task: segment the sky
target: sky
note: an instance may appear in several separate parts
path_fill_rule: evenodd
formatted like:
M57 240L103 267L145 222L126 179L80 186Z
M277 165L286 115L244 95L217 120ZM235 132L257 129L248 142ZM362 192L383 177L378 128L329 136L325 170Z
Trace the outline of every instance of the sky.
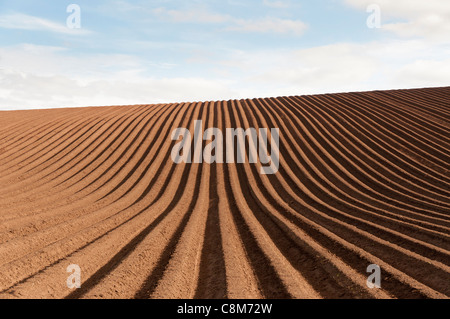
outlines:
M227 0L110 0L84 1L44 0L0 0L0 110L188 102L374 90L450 86L450 1L446 0Z

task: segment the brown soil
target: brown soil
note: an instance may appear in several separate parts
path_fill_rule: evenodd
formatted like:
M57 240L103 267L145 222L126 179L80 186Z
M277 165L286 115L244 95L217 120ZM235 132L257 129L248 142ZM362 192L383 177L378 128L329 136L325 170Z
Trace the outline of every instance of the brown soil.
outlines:
M413 298L450 298L450 87L427 89L399 90L195 103L122 106L0 112L0 298ZM281 156L279 173L261 176L258 164L174 164L170 156L175 141L171 140L172 131L181 126L194 132L194 120L202 120L205 128L280 128ZM381 289L368 289L366 268L372 264L380 265L382 272ZM67 267L72 264L81 266L82 288L73 290L67 287Z

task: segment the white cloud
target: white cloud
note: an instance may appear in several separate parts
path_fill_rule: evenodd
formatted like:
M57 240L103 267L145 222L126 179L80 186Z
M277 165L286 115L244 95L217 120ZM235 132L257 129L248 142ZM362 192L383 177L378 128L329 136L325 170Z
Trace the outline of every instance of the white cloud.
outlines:
M246 86L241 88L240 93L249 97L309 94L382 89L445 86L450 85L450 60L448 59L450 47L438 45L433 46L416 40L404 41L383 41L359 44L355 43L341 43L299 50L280 50L252 52L235 51L230 59L222 61L223 66L229 73L238 75Z
M134 56L124 55L99 55L71 56L69 51L58 47L37 46L29 44L6 48L0 48L0 110L88 106L143 104L205 100L215 100L221 97L231 97L238 93L230 89L231 85L224 79L202 78L197 76L165 78L150 77L142 74L146 69L146 62Z
M64 76L57 75L48 77L11 71L0 70L0 110L70 107L93 106L168 103L190 101L216 100L221 96L233 96L233 92L223 83L209 79L195 78L165 78L161 79L151 78L136 78L123 77L119 80L119 74L113 79L88 80L83 81Z
M204 73L189 77L165 77L145 76L149 62L130 55L96 55L72 56L69 50L58 47L24 45L0 49L0 109L14 109L128 104L149 104L153 103L216 100L239 98L264 97L384 89L441 86L450 86L450 45L436 44L431 45L419 40L381 41L363 44L343 43L298 50L284 50L224 51L226 59L219 61L217 56L211 61L216 75Z
M379 5L381 9L382 20L383 24L382 29L392 32L401 37L420 37L435 41L450 42L450 1L444 0L398 0L394 1L390 0L343 0L346 4L365 11L368 5L375 4ZM391 22L392 19L400 21Z
M84 55L72 56L67 48L51 46L44 46L29 44L22 44L16 46L0 48L0 66L4 69L17 71L28 74L34 74L42 76L67 75L78 78L94 78L103 77L107 78L119 71L126 70L140 69L142 61L135 57L121 54L108 54Z
M429 86L431 82L435 86L450 86L450 59L436 60L420 59L402 67L393 74L393 78L395 82L403 83L408 86L413 87L422 87Z
M299 20L294 20L274 18L266 18L262 19L254 20L237 19L234 21L234 25L226 28L226 30L233 31L247 32L266 33L273 33L286 34L301 35L309 28L306 24Z
M450 82L450 36L450 1L442 0L398 0L394 1L388 0L343 0L346 4L365 11L368 5L375 4L380 5L382 20L382 26L381 31L389 32L397 37L397 42L392 41L385 44L380 42L371 45L369 53L382 63L381 73L387 86L404 87L449 86Z
M168 10L162 7L153 10L153 13L161 17L177 23L182 23L186 22L195 23L222 23L230 20L231 16L210 12L203 8L186 10Z
M0 28L13 29L29 30L42 31L46 31L64 34L88 34L92 32L84 28L72 29L63 24L56 23L52 21L38 17L28 15L20 13L13 13L15 14L0 15Z
M414 20L409 22L397 23L392 23L384 25L384 29L393 32L402 37L413 37L417 36L431 39L432 40L440 40L449 41L450 29L450 17L446 18L437 14L428 14L430 15L425 15Z
M196 8L188 10L168 10L162 7L153 10L153 13L161 18L168 19L173 22L180 23L194 23L217 24L224 24L229 25L222 30L228 31L232 31L256 33L271 33L286 34L301 35L306 31L308 27L304 22L297 20L284 19L269 17L257 19L242 19L233 17L229 15L222 14L211 12L203 8ZM271 5L282 6L281 2L275 2Z
M290 3L286 1L276 0L263 0L263 4L266 6L274 8L286 8L290 7Z
M203 54L177 62L179 68L181 63L189 64L189 71L199 66L195 76L158 77L151 73L152 68L175 67L170 65L152 63L147 56L106 53L102 54L74 54L67 48L25 44L11 47L0 47L0 109L33 108L128 104L144 104L168 102L198 101L336 92L419 87L450 86L450 46L448 34L448 6L439 1L429 1L431 9L421 2L387 1L380 1L385 30L397 36L393 39L362 43L338 43L305 49L239 50L224 50L211 55L203 48L196 48ZM273 18L240 19L223 14L213 14L205 9L171 10L159 8L153 14L177 23L200 23L235 32L269 33L302 35L307 27L302 21ZM48 30L61 33L66 32L67 27L33 17L26 22L0 15L0 27L36 30ZM366 6L374 1L344 0L349 4L365 11ZM152 48L157 44L135 41L129 41L135 47ZM172 48L178 44L163 42ZM122 42L116 42L117 47L123 46Z

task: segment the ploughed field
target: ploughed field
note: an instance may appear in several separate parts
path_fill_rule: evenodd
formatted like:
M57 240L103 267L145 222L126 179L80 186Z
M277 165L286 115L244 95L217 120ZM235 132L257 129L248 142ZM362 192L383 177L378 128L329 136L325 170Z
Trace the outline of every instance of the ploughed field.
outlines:
M446 298L450 297L450 87L366 92L210 102L0 112L0 298ZM260 174L261 163L174 163L170 155L177 141L171 138L175 128L186 128L193 132L195 120L201 120L204 128L218 128L225 134L226 128L279 128L279 170L274 174ZM68 289L68 266L75 264L81 268L81 289ZM374 263L381 268L381 288L370 289L365 282L371 274L366 268ZM202 140L202 149L211 141Z

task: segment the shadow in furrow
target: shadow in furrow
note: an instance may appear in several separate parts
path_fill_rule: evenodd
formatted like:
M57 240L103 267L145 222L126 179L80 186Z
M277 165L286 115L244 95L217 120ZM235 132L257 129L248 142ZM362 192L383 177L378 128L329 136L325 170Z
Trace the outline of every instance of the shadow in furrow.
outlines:
M187 164L185 170L187 174L182 175L188 177L191 169L192 165L199 165L195 183L194 195L192 198L186 213L170 240L159 259L157 264L153 270L136 293L134 297L136 299L149 299L156 288L160 279L162 278L183 233L193 212L198 200L198 195L200 191L201 180L203 168L203 164ZM187 185L187 180L182 180L180 185L183 185L183 192ZM202 104L199 115L200 119L203 113L204 105L206 104ZM208 123L209 117L209 111L206 117L206 123ZM205 142L203 140L201 150L203 150ZM176 203L174 203L170 209L171 210L175 207ZM183 194L180 194L180 199ZM172 165L176 167L176 164Z
M225 163L224 170L226 195L235 225L242 240L243 245L251 265L258 281L258 287L261 291L263 296L270 299L291 299L292 295L287 290L285 286L271 262L259 245L257 241L242 215L242 213L236 203L231 186L231 179L229 169L229 165ZM225 111L222 105L222 114L224 114L222 118L222 127L226 129L225 117ZM227 101L227 112L229 113L232 118L231 101ZM247 180L241 181L244 185L249 182ZM226 158L226 147L224 153L224 158ZM235 122L231 119L232 126ZM243 192L244 198L247 192ZM240 166L238 163L237 165L238 169Z
M191 165L186 165L182 174L180 184L172 200L167 208L149 225L145 228L117 253L103 266L92 275L88 280L83 283L82 287L65 297L65 299L77 299L82 297L110 273L120 265L121 261L133 252L136 248L147 236L153 230L159 225L162 221L176 206L181 199L189 179ZM176 246L176 244L171 243L176 239L178 232L180 237L189 218L190 212L184 216L182 221L175 234L172 238L167 248L170 249L171 244ZM147 279L152 280L154 275L159 274L164 271L159 269L161 262L168 250L166 248L155 270L157 270ZM149 209L157 200L156 198L153 202L143 209L136 215L132 218L135 218ZM151 288L144 284L144 285L135 296L141 295L143 290L147 291ZM201 174L197 175L196 188L197 194L200 183ZM171 176L168 176L167 180L171 180ZM192 120L192 112L190 121Z
M225 299L227 296L227 289L226 268L225 264L220 225L219 210L219 196L217 190L217 166L215 162L211 164L209 186L209 207L204 240L204 244L201 257L200 268L200 272L198 284L195 296L196 299ZM215 110L214 115L213 127L217 127L217 113ZM211 107L215 108L219 105L215 104Z

